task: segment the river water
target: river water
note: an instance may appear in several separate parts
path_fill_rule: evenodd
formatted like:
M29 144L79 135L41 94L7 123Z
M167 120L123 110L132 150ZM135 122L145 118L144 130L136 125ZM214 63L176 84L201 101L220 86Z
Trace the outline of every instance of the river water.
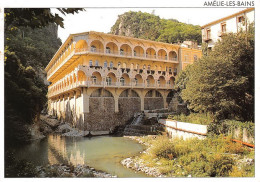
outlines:
M127 138L121 137L110 136L84 137L63 137L59 135L50 135L44 139L40 141L36 141L26 145L21 146L16 149L15 156L19 159L25 159L37 165L68 163L68 162L74 165L81 164L85 164L96 169L97 170L101 170L111 174L120 177L148 177L143 173L138 173L130 169L126 168L122 165L120 163L121 160L128 157L138 155L144 149L143 146Z

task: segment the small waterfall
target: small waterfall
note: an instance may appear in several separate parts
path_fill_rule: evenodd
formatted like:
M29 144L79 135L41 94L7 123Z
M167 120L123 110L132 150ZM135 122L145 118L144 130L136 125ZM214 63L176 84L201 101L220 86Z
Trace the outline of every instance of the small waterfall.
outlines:
M132 122L131 121L131 125L138 125L142 124L143 114L144 113L138 113L134 118Z

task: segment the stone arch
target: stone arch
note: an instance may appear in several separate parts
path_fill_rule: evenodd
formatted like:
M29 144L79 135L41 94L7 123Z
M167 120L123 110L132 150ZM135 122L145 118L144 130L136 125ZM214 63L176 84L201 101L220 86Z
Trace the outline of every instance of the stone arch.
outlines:
M144 99L144 109L147 110L161 109L164 108L164 102L162 94L159 91L155 90L148 90L150 91L146 92Z
M167 51L164 49L159 49L157 55L158 55L158 59L167 60L168 55L167 57Z
M159 86L164 87L166 85L166 81L164 76L160 76L158 79L158 86L161 87Z
M168 105L169 105L176 92L173 90L171 91L167 94L166 101Z
M85 72L84 72L80 70L77 72L78 77L78 81L81 82L87 81L87 78ZM73 80L74 82L74 79Z
M134 56L137 57L144 57L144 48L140 46L135 46L134 49Z
M171 76L169 79L169 85L173 87L175 83L175 77Z
M145 95L145 98L149 97L153 97L153 90L149 90Z
M116 85L117 79L116 74L113 72L109 72L106 77L106 84L109 85Z
M109 54L118 54L118 46L113 42L108 42L105 47L106 49L106 53Z
M132 56L132 48L127 44L122 44L120 47L120 55L125 56Z
M177 53L174 51L170 51L169 54L169 60L177 61Z
M124 85L130 85L130 78L128 74L127 73L123 73L121 77L125 78L124 79L124 83L125 81Z
M148 75L146 81L148 88L150 86L154 86L155 84L155 80L153 76L152 75Z
M156 52L154 48L150 47L146 49L146 57L149 58L155 59L156 57Z
M113 94L108 90L103 88L98 88L100 89L95 89L95 90L91 92L90 97L110 97L114 98Z
M132 98L130 97L139 98L140 98L140 96L135 90L131 89L126 89L124 90L123 90L119 96L119 98L126 97L130 98L128 97Z
M143 84L143 78L141 74L136 74L134 79L135 85L136 86L141 85L139 84Z
M102 81L102 77L100 73L98 71L94 71L91 76L91 78L92 84L96 85L100 85Z
M90 44L90 51L93 52L98 52L103 53L104 51L104 47L103 43L99 40L92 40Z
M86 51L88 46L87 42L84 40L80 40L76 42L75 47L75 52L77 52Z

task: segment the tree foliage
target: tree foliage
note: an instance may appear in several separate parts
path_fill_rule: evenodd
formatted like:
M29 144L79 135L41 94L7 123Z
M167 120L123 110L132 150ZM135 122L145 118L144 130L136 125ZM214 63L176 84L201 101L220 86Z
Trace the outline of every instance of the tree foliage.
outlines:
M241 33L237 34L228 34L221 39L214 47L213 51L209 52L207 56L204 56L183 72L178 78L177 83L183 86L182 94L182 98L189 103L189 107L195 111L200 112L209 112L213 114L217 120L232 118L245 121L248 120L253 120L254 114L254 40L252 34Z
M63 23L64 19L56 13L54 14L52 13L50 8L5 8L5 30L11 30L21 26L26 27L36 28L40 28L45 27L51 23L54 23L64 28L64 24ZM84 10L83 8L58 8L59 11L64 15L77 13Z
M56 14L53 14L49 8L40 9L34 8L6 8L4 14L5 12L5 68L4 72L5 76L5 86L4 90L5 100L5 144L7 145L11 144L15 141L23 142L24 141L30 139L30 134L27 126L31 124L37 119L47 100L46 96L47 92L47 87L44 83L41 75L42 71L61 44L61 40L57 36L57 25L63 27L63 18ZM64 14L74 13L83 9L63 8L58 10Z
M195 41L199 44L201 43L201 31L200 27L189 24L182 23L174 19L168 19L170 20L162 19L154 14L144 13L140 11L138 12L129 11L119 16L115 24L112 26L111 31L112 34L128 36L156 41L159 41L169 43L175 43L182 42L186 40L190 40Z

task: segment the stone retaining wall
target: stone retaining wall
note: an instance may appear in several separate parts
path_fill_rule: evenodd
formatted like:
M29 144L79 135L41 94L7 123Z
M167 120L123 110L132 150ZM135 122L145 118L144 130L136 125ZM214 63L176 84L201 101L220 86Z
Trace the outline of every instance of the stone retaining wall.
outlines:
M144 98L144 110L151 110L164 108L163 98Z
M90 98L89 102L90 112L86 114L85 115L84 126L84 130L93 131L109 131L113 130L117 126L126 124L126 122L130 120L134 115L134 113L142 111L141 110L140 105L140 98L119 98L119 112L117 113L113 112L115 111L114 105L115 106L113 98L106 97L102 97L98 98Z

